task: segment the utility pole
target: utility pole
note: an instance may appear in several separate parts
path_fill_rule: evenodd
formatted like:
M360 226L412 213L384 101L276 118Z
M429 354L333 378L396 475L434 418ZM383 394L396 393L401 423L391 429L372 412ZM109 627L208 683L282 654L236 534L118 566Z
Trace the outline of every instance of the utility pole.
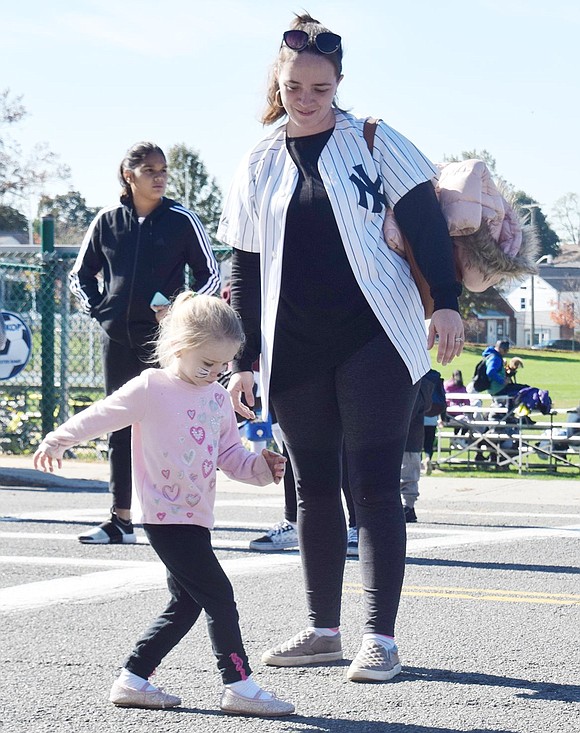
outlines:
M531 276L530 300L531 320L530 347L535 344L535 276L533 273ZM536 210L541 207L536 203L531 203L533 204L521 205L521 208L530 210L530 225L533 236L536 232ZM542 256L536 263L540 262L543 258Z

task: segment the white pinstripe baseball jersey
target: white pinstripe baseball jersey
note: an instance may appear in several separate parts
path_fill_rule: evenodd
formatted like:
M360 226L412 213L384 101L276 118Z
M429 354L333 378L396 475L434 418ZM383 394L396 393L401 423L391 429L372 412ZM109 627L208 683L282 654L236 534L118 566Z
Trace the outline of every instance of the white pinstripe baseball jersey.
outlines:
M429 368L423 307L407 262L388 248L383 238L384 200L392 207L412 188L436 176L436 168L413 144L382 121L377 125L372 158L363 136L364 119L335 110L335 129L320 156L318 166L354 276L385 331L399 352L415 383ZM220 240L238 249L259 253L261 266L262 324L261 374L263 395L266 399L281 278L282 257L287 210L298 179L298 170L287 151L285 143L285 125L281 125L257 145L242 161L226 200L217 235Z

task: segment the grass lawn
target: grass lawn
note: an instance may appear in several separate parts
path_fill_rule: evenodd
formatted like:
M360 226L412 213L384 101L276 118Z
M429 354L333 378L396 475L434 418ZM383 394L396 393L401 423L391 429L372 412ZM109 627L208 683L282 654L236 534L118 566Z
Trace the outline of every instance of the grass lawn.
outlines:
M447 476L454 478L490 478L499 479L516 478L520 475L516 468L502 470L491 468L480 469L476 468L469 468L465 466L460 466L454 467L446 466L439 468L434 468L432 475L436 477ZM557 480L563 480L578 479L578 468L564 467L559 467L557 471L539 470L523 470L521 477L550 481Z
M577 407L580 403L580 352L556 351L544 351L515 347L509 352L509 357L518 356L524 361L524 368L518 371L518 382L548 390L552 399L554 408L564 409ZM458 368L462 371L465 385L471 380L475 366L481 358L485 345L466 344L463 353L450 364L444 367L436 363L436 346L431 350L431 359L433 368L441 372L444 379L450 378L453 371Z

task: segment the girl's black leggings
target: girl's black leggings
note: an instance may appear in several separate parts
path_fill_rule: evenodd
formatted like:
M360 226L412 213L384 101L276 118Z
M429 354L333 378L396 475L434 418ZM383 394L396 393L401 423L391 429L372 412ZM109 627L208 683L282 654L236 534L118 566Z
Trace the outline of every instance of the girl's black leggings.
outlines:
M149 677L161 661L190 630L202 612L205 611L210 640L224 684L246 679L251 673L241 637L236 606L232 586L213 551L211 544L210 531L206 528L195 525L162 525L144 524L144 529L153 548L167 568L167 582L171 598L165 610L142 635L124 664L129 671L145 679Z

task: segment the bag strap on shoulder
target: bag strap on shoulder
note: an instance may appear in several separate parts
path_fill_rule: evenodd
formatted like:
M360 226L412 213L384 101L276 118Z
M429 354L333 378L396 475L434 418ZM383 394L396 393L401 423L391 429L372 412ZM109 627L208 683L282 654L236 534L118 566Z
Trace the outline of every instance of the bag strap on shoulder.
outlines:
M375 118L370 117L365 120L363 128L363 135L370 153L372 155L374 147L374 140L376 129L378 122L379 121Z
M411 247L406 238L403 236L403 241L405 253L405 257L409 263L411 269L411 273L417 286L425 312L425 317L430 318L433 312L433 300L430 294L430 288L428 284L420 270ZM368 148L372 156L374 148L374 142L375 134L378 123L378 119L371 117L365 119L363 127L363 135Z

